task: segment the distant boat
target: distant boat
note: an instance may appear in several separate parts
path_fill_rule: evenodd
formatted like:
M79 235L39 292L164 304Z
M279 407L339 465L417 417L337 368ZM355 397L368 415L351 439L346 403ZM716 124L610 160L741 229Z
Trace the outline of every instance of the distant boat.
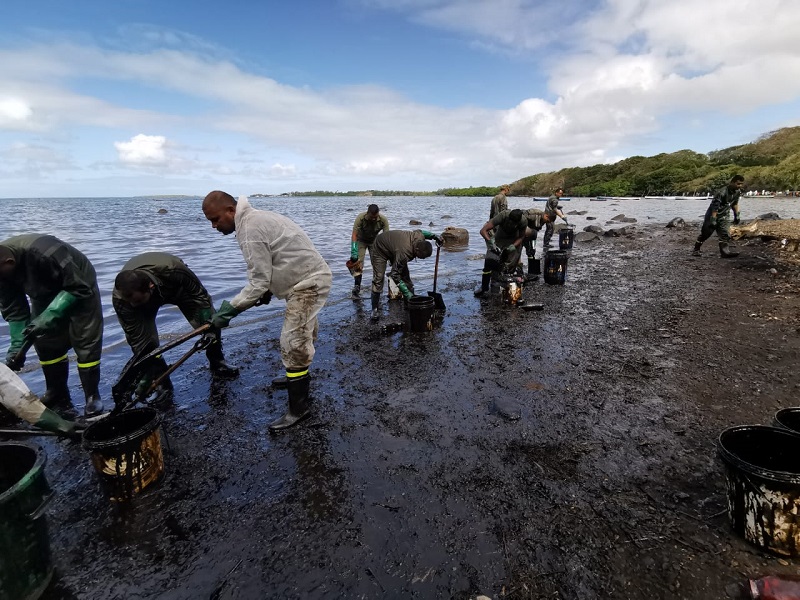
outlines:
M545 202L550 198L548 197L533 197L534 202L535 201L545 201ZM572 198L566 197L562 197L558 200L561 201L570 201L571 199Z
M671 201L682 200L709 200L713 198L710 194L705 196L646 196L643 198L650 200L667 200Z
M640 197L620 197L602 196L598 196L595 198L590 198L591 201L607 201L612 200L610 201L623 200L640 200Z

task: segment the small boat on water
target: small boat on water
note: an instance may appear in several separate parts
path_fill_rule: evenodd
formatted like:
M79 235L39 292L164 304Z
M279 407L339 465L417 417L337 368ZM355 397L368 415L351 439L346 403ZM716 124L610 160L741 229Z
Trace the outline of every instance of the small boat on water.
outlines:
M595 198L590 198L590 201L608 201L629 200L640 200L640 197L620 197L602 196L598 196Z
M710 200L714 197L710 195L704 196L645 196L644 198L648 200L667 200L671 201L680 200Z
M549 198L550 197L533 197L534 202L535 201L542 201L546 202ZM561 201L570 201L571 199L572 198L566 197L562 197L558 200Z

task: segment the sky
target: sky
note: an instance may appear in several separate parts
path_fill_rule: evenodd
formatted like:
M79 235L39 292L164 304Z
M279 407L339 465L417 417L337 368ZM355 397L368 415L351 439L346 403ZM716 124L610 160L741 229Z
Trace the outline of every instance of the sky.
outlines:
M704 152L750 142L780 127L800 125L800 3L795 0L270 0L255 1L159 0L7 0L0 9L0 197L115 197L161 195L201 195L218 188L236 195L307 191L392 190L433 191L448 187L495 186L538 173L687 149Z

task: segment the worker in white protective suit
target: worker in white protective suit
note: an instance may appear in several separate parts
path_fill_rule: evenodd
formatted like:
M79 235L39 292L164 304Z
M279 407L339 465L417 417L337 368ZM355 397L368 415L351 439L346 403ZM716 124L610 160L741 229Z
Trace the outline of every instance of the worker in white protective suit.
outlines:
M44 430L50 431L67 436L78 435L80 426L74 422L65 420L52 410L48 408L33 394L20 377L4 364L0 362L0 404L16 416Z
M274 386L288 388L288 411L269 426L270 431L276 432L290 427L309 415L309 368L315 352L314 344L318 331L317 315L325 303L331 288L332 275L329 267L304 231L290 219L277 213L253 208L245 196L235 200L231 195L221 191L213 191L205 197L202 207L204 214L214 228L225 235L236 232L238 242L248 267L248 284L229 302L224 300L211 318L211 324L218 329L228 326L232 318L256 304L267 304L273 295L286 301L285 317L280 336L281 358L287 374L272 381Z

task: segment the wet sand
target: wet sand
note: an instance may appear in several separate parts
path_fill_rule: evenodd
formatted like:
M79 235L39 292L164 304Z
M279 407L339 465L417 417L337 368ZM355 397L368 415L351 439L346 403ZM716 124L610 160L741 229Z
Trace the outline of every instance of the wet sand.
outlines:
M192 360L175 373L176 406L164 415L166 476L126 508L107 503L85 452L75 443L42 439L49 456L47 475L57 494L48 512L57 577L45 598L472 598L481 593L493 598L726 598L745 577L795 571L732 534L725 511L725 480L714 442L724 427L745 423L769 423L777 409L798 403L798 268L776 260L776 249L752 242L737 260L720 260L713 238L700 259L689 256L697 228L636 227L636 236L575 245L565 286L528 285L524 298L545 304L545 310L528 312L471 296L482 266L438 282L449 312L434 333L381 335L380 326L406 318L397 302L378 326L370 322L368 293L358 302L335 298L322 314L317 356L312 367L315 416L301 427L275 437L265 427L284 410L286 393L268 388L269 380L281 371L277 343L280 319L230 330L226 335L227 356L242 367L242 376L234 382L212 383L202 356Z

